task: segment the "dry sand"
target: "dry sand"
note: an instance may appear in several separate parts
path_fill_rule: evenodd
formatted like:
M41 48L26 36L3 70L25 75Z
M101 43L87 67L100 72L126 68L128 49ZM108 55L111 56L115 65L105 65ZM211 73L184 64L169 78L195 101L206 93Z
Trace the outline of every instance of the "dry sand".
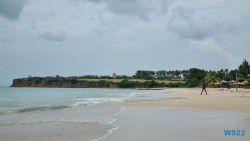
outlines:
M150 106L169 107L178 107L203 108L217 110L223 110L228 111L245 113L250 114L250 90L244 89L238 89L238 92L236 92L236 89L225 89L211 88L207 89L208 95L202 94L204 95L200 95L201 89L199 88L177 88L173 89L169 89L167 90L172 90L176 92L163 94L161 95L166 96L170 96L182 98L180 99L162 100L158 101L151 101L131 102L127 102L119 103L119 105L130 106Z

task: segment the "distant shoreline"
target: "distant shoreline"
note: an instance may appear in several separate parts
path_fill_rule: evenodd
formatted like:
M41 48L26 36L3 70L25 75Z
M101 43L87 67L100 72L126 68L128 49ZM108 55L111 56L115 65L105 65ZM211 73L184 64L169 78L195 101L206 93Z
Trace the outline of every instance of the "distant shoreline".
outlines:
M182 87L186 86L184 81L161 80L153 80L133 79L79 79L76 77L29 77L27 78L22 78L14 79L12 83L11 87L38 87L59 88L133 88L142 89L157 90L161 89L165 87Z

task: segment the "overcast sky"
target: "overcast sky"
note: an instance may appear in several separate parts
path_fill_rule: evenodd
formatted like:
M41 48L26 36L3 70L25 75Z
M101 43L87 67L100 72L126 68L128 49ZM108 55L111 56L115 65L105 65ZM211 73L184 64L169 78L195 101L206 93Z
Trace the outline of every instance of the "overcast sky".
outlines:
M14 78L33 76L51 76L58 75L67 76L92 74L101 75L112 75L112 73L131 75L138 70L165 70L188 69L194 67L210 70L218 70L222 68L234 69L240 65L244 59L250 60L250 0L132 0L0 0L0 85L10 85Z

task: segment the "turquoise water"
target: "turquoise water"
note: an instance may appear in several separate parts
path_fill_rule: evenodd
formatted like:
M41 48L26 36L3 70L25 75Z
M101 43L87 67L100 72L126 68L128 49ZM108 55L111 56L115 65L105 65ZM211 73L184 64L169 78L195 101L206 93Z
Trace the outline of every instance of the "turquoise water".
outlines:
M154 93L159 93L164 91L135 90L137 89L116 89L94 88L22 88L0 87L0 141L34 141L32 140L40 141L68 141L72 140L77 141L93 141L99 138L104 137L112 133L113 130L117 130L119 127L114 123L117 121L116 116L126 110L123 106L115 106L112 104L116 102L131 101L150 100L151 95ZM152 96L151 100L161 99L161 97L156 97Z
M109 89L77 88L73 88L75 89L69 88L18 88L4 87L0 87L0 113L25 112L39 111L66 108L82 105L86 105L97 104L105 102L118 102L123 100L131 95L135 94L139 90L131 89Z

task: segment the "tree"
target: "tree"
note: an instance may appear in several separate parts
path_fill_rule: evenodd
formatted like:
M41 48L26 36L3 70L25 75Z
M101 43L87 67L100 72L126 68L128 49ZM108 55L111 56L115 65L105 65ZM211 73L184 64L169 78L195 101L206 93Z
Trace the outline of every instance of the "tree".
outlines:
M229 73L229 74L232 79L232 80L236 80L236 74L237 70L231 70Z
M147 71L142 70L138 70L134 76L135 78L139 79L152 80L154 78L155 72L153 71L149 71L145 70Z
M206 76L206 72L207 71L196 68L191 68L190 70L189 68L188 74L186 78L186 82L187 86L191 87L195 87L201 84Z
M188 70L183 70L182 73L183 77L186 78L188 74Z
M242 63L239 67L239 71L238 71L241 77L245 78L246 80L247 78L247 77L250 73L250 68L249 64L245 58Z
M135 87L135 82L129 81L126 79L123 80L118 84L120 88L131 88Z
M177 70L175 70L174 73L175 77L180 77L181 71Z
M160 79L165 79L167 75L167 71L163 70L159 70L161 71L156 71L156 73L155 73L157 78Z
M205 82L209 85L215 85L213 84L219 81L219 79L216 75L216 72L212 71L208 72L208 73L205 78Z
M158 85L158 83L156 81L152 80L150 81L146 81L142 84L144 84L144 86L151 88L159 86Z
M66 81L72 84L76 84L78 82L77 77L68 77Z
M217 71L217 77L221 79L221 81L224 77L225 73L223 69L219 70L221 71Z

